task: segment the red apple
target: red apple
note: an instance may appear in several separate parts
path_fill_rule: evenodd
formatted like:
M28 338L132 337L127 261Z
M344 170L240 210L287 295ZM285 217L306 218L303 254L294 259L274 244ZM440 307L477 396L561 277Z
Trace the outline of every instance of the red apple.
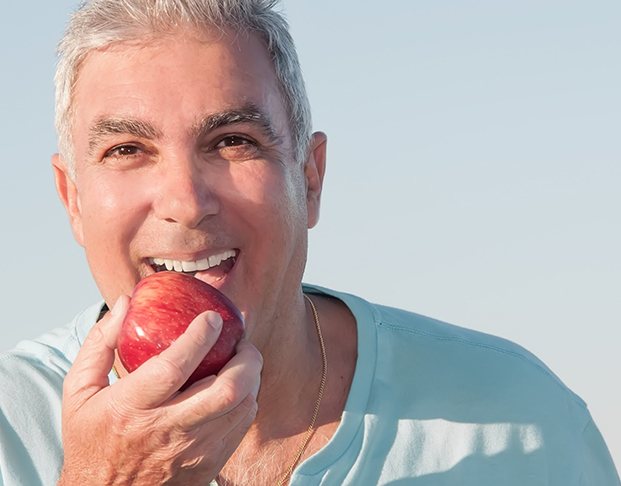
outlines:
M174 342L186 329L192 320L199 314L207 310L217 311L223 319L222 331L217 341L182 388L186 387L207 376L217 374L220 370L234 355L236 346L244 332L243 319L238 309L225 295L210 285L189 275L167 271L154 274L141 280L134 289L126 316L122 325L117 344L120 360L127 371L132 372L148 359L160 353Z

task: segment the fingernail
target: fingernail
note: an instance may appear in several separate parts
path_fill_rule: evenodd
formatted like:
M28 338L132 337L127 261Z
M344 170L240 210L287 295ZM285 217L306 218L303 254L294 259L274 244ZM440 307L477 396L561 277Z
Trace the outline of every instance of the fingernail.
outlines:
M207 321L210 326L211 327L216 331L220 331L221 328L223 323L221 316L218 313L211 311L207 313Z

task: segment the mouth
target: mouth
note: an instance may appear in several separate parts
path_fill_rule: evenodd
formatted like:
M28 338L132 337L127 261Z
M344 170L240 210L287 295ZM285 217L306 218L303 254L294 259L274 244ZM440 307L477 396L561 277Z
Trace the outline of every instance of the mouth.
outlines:
M211 285L218 282L231 272L237 260L239 254L239 250L233 249L229 249L197 260L178 260L160 257L152 257L148 258L148 262L155 273L166 271L172 271L191 275Z

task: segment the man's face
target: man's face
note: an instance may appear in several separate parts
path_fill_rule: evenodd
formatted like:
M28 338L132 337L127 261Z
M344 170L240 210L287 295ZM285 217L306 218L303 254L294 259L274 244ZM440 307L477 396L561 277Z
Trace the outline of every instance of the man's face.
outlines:
M263 313L274 314L280 304L285 305L299 288L306 256L306 231L317 221L325 150L325 137L315 134L307 165L295 163L287 115L267 51L255 35L226 35L205 41L188 35L166 38L147 44L122 44L91 53L81 67L74 97L73 137L76 165L75 181L70 180L64 162L55 156L54 163L59 193L68 210L75 238L85 249L91 270L105 300L112 305L120 294L130 294L138 280L170 265L177 270L199 271L196 276L222 290L245 312L250 333L255 319Z

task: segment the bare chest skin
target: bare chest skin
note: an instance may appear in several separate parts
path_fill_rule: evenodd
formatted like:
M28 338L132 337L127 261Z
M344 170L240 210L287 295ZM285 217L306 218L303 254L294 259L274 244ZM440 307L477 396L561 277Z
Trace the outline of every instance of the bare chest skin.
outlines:
M268 408L270 404L259 404L259 412L254 424L224 467L217 479L219 486L240 486L249 484L264 485L276 485L293 462L303 442L311 417L320 379L318 371L316 383L306 383L304 388L310 390L308 403L302 402L298 408L290 410L286 417L270 417L269 413L262 409ZM299 463L316 453L328 443L338 428L354 374L357 355L357 336L355 319L342 303L333 299L314 297L321 319L328 360L328 372L325 391L314 433Z
M218 486L239 486L251 484L260 485L276 485L286 472L291 463L295 460L296 454L303 441L304 433L295 436L274 442L270 444L263 444L259 449L254 445L244 441L225 465L217 479ZM309 457L326 445L336 430L340 420L323 426L316 430L300 462Z

